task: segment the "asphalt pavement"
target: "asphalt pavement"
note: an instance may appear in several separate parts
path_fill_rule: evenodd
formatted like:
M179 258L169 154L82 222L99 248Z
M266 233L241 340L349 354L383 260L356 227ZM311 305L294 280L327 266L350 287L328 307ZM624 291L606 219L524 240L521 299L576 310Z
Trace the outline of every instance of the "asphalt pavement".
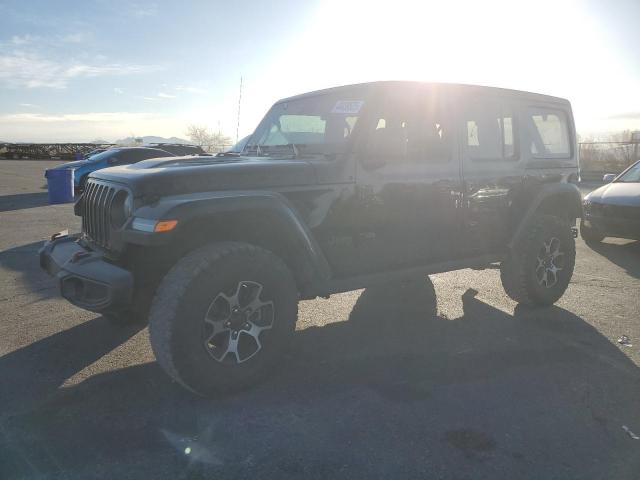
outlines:
M39 270L36 251L53 231L80 229L70 205L48 206L43 170L57 162L0 160L0 479L389 479L640 479L640 426L640 242L608 240L594 250L578 239L575 275L568 290L556 306L538 309L520 308L504 294L497 270L451 272L408 284L391 284L301 303L298 325L290 351L274 377L247 392L211 399L195 397L171 381L155 363L145 327L114 328L101 316L72 307L59 297L55 282ZM629 346L617 343L622 334L630 338Z

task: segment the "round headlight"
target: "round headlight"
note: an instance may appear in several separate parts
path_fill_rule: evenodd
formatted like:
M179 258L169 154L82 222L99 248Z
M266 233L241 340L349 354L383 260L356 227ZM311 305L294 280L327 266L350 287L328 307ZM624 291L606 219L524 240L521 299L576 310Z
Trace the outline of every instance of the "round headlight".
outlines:
M126 190L121 190L116 193L111 205L111 225L115 228L121 228L125 223L132 213L133 200Z

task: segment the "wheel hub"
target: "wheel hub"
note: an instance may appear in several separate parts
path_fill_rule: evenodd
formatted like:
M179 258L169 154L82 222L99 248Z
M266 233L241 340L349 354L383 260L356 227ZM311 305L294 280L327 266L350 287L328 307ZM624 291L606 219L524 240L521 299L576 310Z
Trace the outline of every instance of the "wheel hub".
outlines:
M233 291L219 292L210 305L204 318L203 333L203 340L205 348L210 356L215 360L222 363L243 363L257 354L262 348L263 334L272 328L274 319L274 307L272 301L264 301L261 297L263 290L263 286L257 282L247 281L240 281Z
M565 255L561 248L561 241L555 237L552 237L544 242L537 255L537 264L535 272L538 283L546 288L551 288L557 284L558 280L558 273L563 270L564 266Z

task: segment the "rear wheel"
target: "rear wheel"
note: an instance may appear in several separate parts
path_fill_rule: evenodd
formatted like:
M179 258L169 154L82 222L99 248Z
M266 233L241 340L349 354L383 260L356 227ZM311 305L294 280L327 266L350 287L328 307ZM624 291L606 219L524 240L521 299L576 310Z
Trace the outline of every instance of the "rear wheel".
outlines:
M592 226L587 226L582 218L580 225L580 234L583 239L586 243L599 243L606 237L599 230Z
M514 300L520 303L528 305L549 305L554 303L563 295L569 284L573 272L575 261L575 243L570 226L565 220L549 215L536 215L528 225L527 230L520 243L514 247L508 259L501 263L501 280L506 293Z
M282 260L264 249L243 243L226 242L205 247L191 253L179 261L164 278L153 301L150 316L150 337L153 350L160 365L175 380L196 393L208 395L221 391L234 390L252 385L271 372L295 327L298 297L295 282L291 273Z

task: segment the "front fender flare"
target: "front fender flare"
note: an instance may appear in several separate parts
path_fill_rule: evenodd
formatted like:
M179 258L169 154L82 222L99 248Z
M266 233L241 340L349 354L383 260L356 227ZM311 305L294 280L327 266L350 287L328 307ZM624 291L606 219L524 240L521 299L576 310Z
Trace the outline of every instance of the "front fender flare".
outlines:
M262 210L276 216L285 230L280 234L292 236L295 243L304 256L311 268L310 282L324 282L331 277L330 267L322 251L309 228L288 199L279 193L270 191L222 191L224 192L203 193L166 197L151 205L142 206L134 212L135 217L156 220L178 219L178 228L174 231L166 233L149 233L133 231L129 228L126 233L126 241L149 245L170 244L173 238L180 234L180 227L198 219L205 220L217 214L225 213Z

